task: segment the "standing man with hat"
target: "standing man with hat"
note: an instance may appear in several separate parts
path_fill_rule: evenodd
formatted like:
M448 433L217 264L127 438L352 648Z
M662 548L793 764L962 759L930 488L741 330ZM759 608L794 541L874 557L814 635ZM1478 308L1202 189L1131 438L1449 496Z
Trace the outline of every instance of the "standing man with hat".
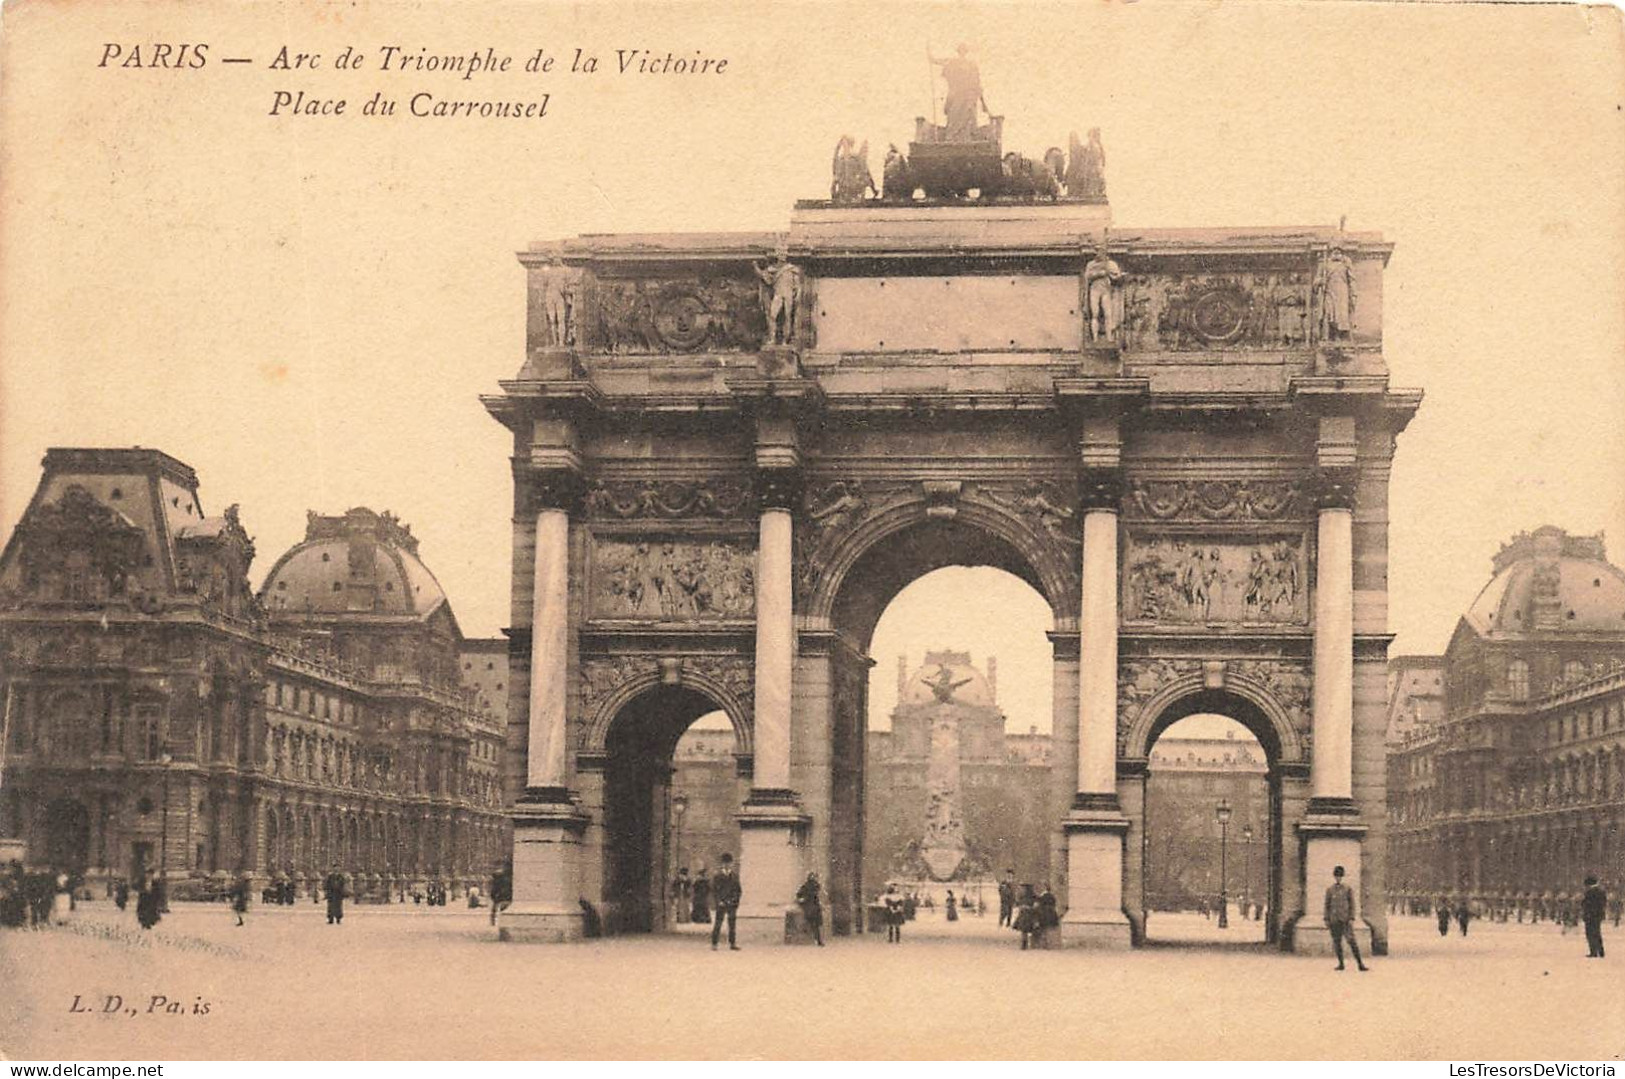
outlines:
M1342 882L1346 872L1343 866L1339 865L1333 869L1334 882L1325 892L1324 919L1328 927L1338 962L1336 970L1345 970L1343 942L1345 936L1358 968L1362 972L1369 969L1364 963L1358 945L1354 924L1355 905L1353 891Z
M742 886L738 875L734 868L731 854L724 853L721 857L721 867L711 882L711 892L716 905L712 937L713 951L718 947L724 919L727 919L729 950L739 950L736 941L736 922L738 909L742 896Z

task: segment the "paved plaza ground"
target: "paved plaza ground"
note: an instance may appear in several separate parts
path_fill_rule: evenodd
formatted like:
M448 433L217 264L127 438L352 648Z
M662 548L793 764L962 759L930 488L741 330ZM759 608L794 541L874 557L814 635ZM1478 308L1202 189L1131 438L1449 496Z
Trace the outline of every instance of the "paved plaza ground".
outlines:
M636 1057L899 1057L1620 1059L1625 1049L1625 936L1617 932L1618 956L1588 962L1582 935L1550 927L1475 924L1468 937L1439 938L1430 920L1398 919L1392 956L1375 960L1371 973L1335 973L1332 960L1286 956L1260 945L1226 946L1216 926L1197 916L1162 915L1162 933L1188 939L1121 955L1070 951L1023 952L987 918L922 922L896 947L877 937L836 940L824 949L761 946L714 954L698 933L611 939L564 946L506 945L494 942L484 911L400 907L351 909L340 927L328 927L319 907L256 908L242 929L224 906L181 906L149 935L104 902L83 907L70 927L0 933L0 1050L13 1059ZM155 995L180 1004L182 1014L148 1010ZM119 1015L101 1014L110 993L123 999Z

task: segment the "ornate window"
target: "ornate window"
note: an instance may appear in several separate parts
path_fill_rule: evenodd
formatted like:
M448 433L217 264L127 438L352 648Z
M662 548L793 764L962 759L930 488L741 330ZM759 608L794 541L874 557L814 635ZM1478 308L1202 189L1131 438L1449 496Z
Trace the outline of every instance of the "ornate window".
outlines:
M139 740L138 751L143 759L151 761L159 760L163 752L163 745L160 710L157 705L145 704L136 707L133 711L133 725Z
M1530 670L1527 661L1520 659L1513 659L1508 663L1506 671L1507 688L1508 694L1512 699L1522 701L1528 699L1530 690L1529 681Z

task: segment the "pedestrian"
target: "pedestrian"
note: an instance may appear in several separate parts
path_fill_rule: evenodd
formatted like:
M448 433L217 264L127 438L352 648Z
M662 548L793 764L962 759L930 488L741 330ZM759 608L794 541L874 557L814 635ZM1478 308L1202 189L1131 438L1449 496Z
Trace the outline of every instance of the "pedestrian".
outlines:
M327 903L327 923L335 925L341 924L343 917L343 903L346 896L345 880L343 874L336 869L326 877L324 884Z
M1608 902L1606 892L1595 876L1589 876L1584 880L1585 890L1581 903L1581 910L1588 947L1588 958L1604 958L1605 954L1602 933L1602 925L1607 912Z
M702 864L692 884L692 921L701 925L707 925L711 923L710 901L711 897L711 882L707 875L707 868Z
M504 862L492 876L490 893L491 905L490 921L493 926L497 925L498 915L512 902L513 876L512 860Z
M67 873L58 873L52 883L50 914L50 923L55 924L65 924L69 919L69 914L73 907L73 886Z
M1440 896L1436 905L1436 915L1438 930L1441 937L1448 935L1451 917L1451 907L1447 897Z
M952 890L948 890L946 895L945 906L945 920L949 922L953 922L958 920L958 913L956 897Z
M882 901L885 907L888 943L901 943L901 931L905 918L904 908L905 902L903 895L899 892L896 882L888 883L886 892L882 895Z
M692 906L692 883L689 876L688 867L680 867L671 888L671 896L674 914L674 922L680 924L688 922Z
M161 897L157 883L148 876L144 875L139 886L136 909L138 924L144 929L152 929L161 918Z
M1006 927L1012 924L1017 893L1013 869L1006 869L1005 880L1001 880L998 886L999 910L999 927Z
M117 909L122 912L127 908L130 891L127 881L121 878L117 882L114 889L114 899Z
M1324 920L1330 932L1333 946L1337 959L1337 970L1345 970L1343 942L1345 937L1360 972L1370 969L1364 963L1359 949L1354 921L1355 909L1355 898L1351 889L1343 883L1345 868L1339 864L1333 871L1334 883L1326 890L1324 904Z
M1466 897L1461 897L1456 905L1455 917L1462 936L1467 936L1469 920L1473 917L1472 910Z
M715 918L712 931L712 949L717 950L724 921L726 919L728 930L728 941L730 950L739 950L736 941L736 927L737 913L742 897L742 886L739 876L734 870L732 854L723 853L718 874L712 880L711 888L716 904Z
M917 893L911 891L904 896L903 905L904 921L910 921L915 920L919 905L919 899Z
M818 947L824 946L822 935L823 913L821 903L819 882L816 873L809 873L806 880L797 892L796 901L801 909L805 923L811 931Z
M1022 950L1027 950L1040 931L1039 917L1036 894L1032 884L1022 884L1013 925L1020 934L1021 939L1020 946Z
M1035 943L1039 946L1043 946L1052 932L1059 929L1060 923L1057 898L1052 891L1050 884L1046 882L1037 897L1036 906L1039 935Z
M246 925L244 915L248 908L250 883L247 877L240 877L235 883L232 894L232 907L236 917L236 925L240 927Z

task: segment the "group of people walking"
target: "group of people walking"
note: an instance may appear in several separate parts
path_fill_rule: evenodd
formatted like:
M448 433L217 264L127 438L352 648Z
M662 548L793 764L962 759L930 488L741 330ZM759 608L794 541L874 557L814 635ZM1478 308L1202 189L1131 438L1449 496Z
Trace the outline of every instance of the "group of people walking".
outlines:
M1060 926L1057 898L1047 882L1039 892L1031 883L1016 884L1014 870L1008 870L999 885L999 926L1012 928L1020 934L1020 946L1022 950L1043 947L1046 942L1048 933Z

